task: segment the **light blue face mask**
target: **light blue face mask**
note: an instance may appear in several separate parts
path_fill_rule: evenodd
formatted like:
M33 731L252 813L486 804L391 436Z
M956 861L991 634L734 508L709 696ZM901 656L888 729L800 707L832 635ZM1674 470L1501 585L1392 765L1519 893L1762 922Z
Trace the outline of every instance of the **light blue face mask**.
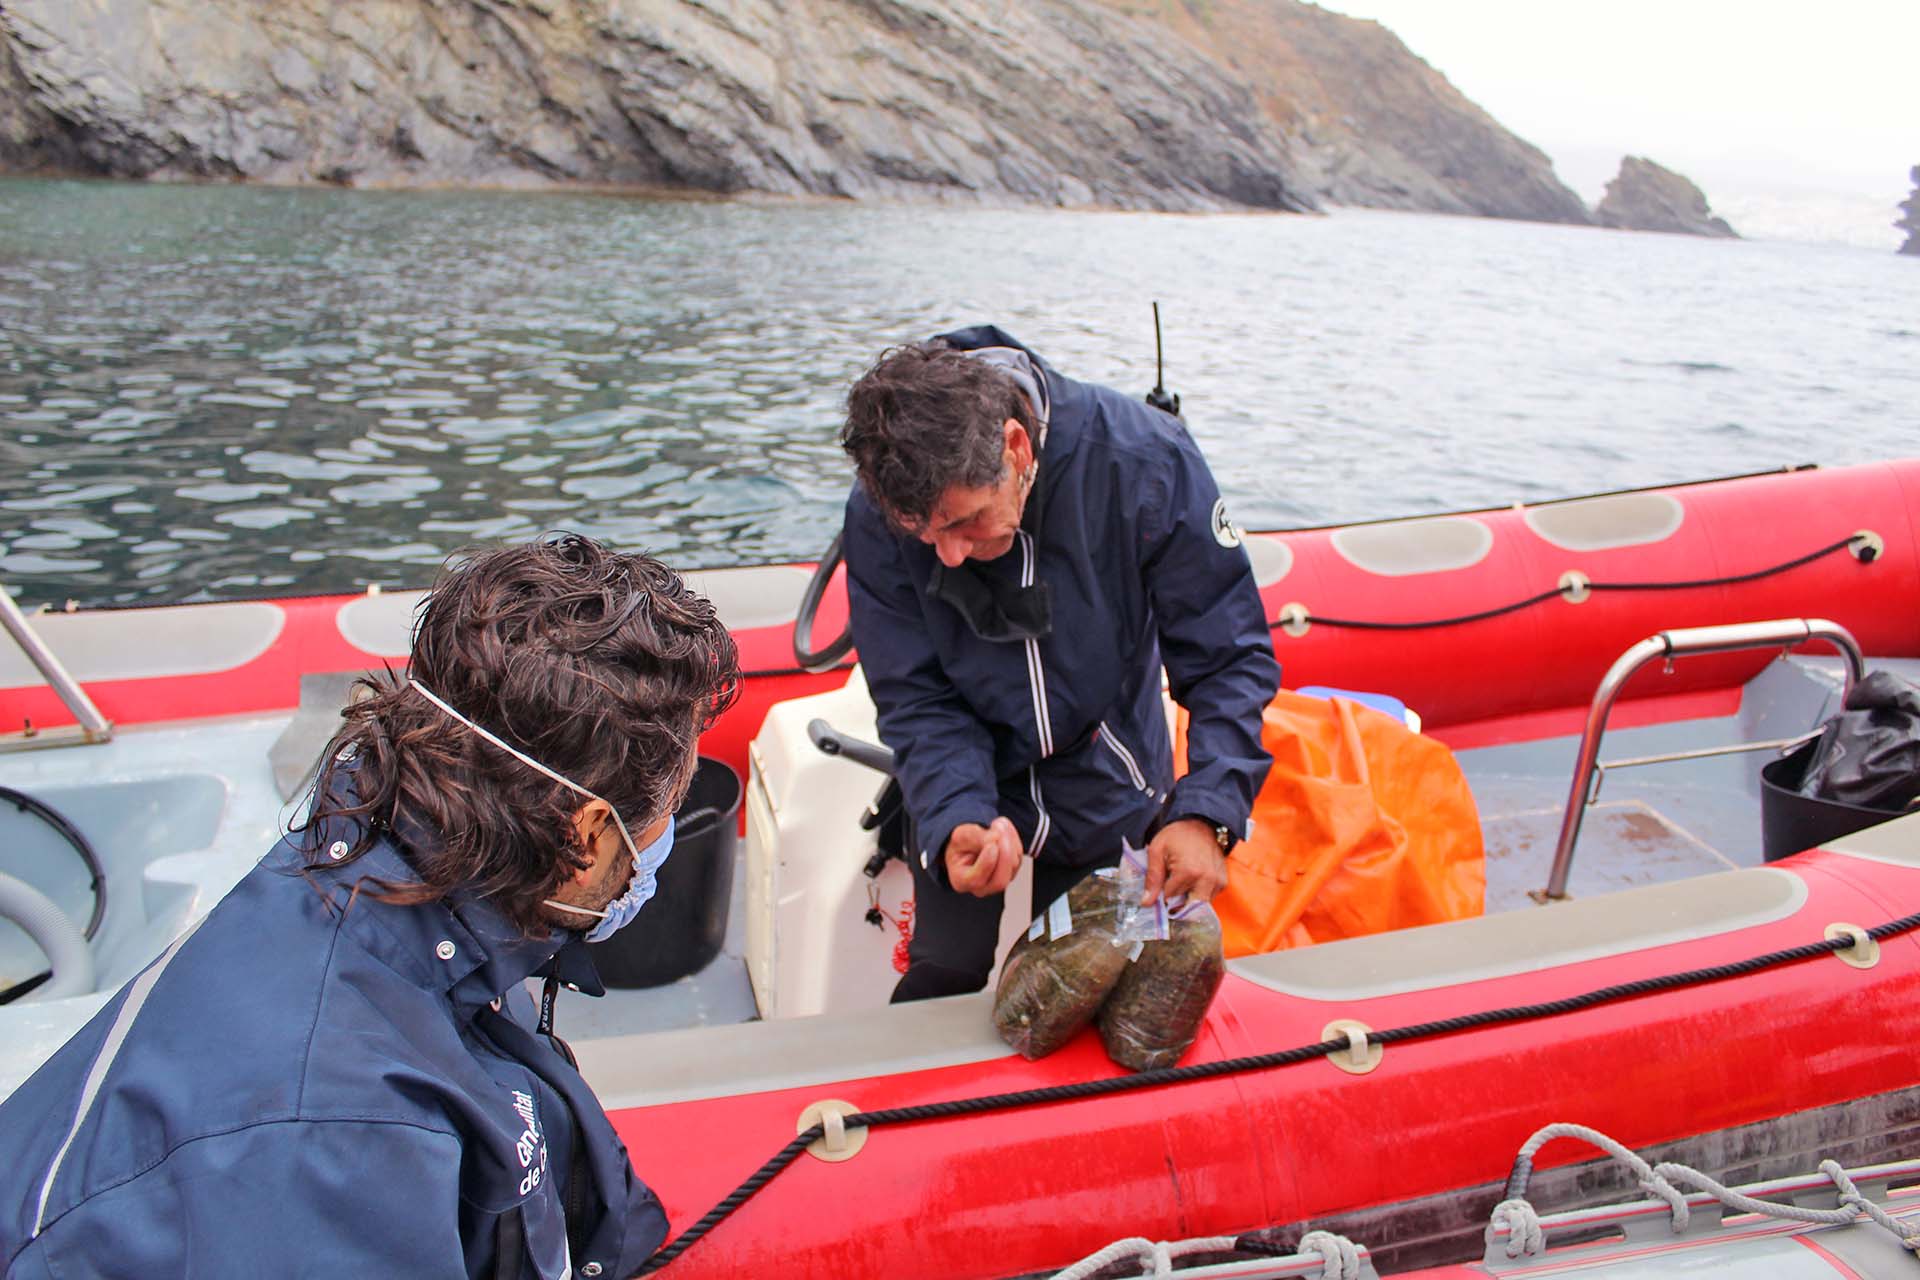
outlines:
M643 849L636 852L623 824L621 830L634 861L634 873L625 890L601 912L546 899L547 905L578 914L599 917L599 921L584 935L587 943L603 942L630 922L656 892L658 871L670 855L675 835L675 818L670 814L667 823L660 836Z
M674 842L675 820L671 813L663 832L643 850L637 848L627 826L612 803L530 757L454 709L415 679L409 687L456 721L536 771L576 793L606 805L632 859L634 872L624 892L601 911L547 899L544 905L599 920L584 934L587 943L603 942L632 920L657 891L657 872L669 856Z

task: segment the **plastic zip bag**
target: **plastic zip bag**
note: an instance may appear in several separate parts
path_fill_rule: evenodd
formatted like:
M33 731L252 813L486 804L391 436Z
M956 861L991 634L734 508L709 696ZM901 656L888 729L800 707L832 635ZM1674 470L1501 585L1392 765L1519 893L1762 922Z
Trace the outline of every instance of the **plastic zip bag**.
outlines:
M1204 904L1192 903L1183 895L1169 899L1163 894L1156 896L1153 902L1142 905L1140 901L1146 889L1147 856L1144 850L1137 849L1123 839L1121 861L1115 872L1115 882L1120 892L1115 935L1117 941L1122 944L1168 940L1173 923L1206 909Z
M1159 916L1167 932L1163 938L1133 943L1133 956L1097 1015L1100 1032L1109 1056L1118 1064L1140 1072L1174 1065L1190 1048L1225 974L1220 924L1213 910L1204 903L1189 903Z
M1113 868L1094 871L1052 903L1008 953L997 985L993 1014L996 1029L1008 1045L1030 1061L1053 1052L1092 1021L1127 966L1128 950L1116 940L1119 909L1129 898ZM1134 888L1130 900L1136 904L1144 888Z

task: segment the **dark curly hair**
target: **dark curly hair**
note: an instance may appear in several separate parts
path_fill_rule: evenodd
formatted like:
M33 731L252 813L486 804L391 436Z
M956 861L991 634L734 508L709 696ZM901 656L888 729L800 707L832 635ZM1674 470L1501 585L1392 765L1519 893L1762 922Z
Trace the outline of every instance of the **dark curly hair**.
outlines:
M421 606L408 673L469 719L613 804L636 833L677 807L691 779L698 737L738 696L737 648L710 604L664 564L646 555L617 553L589 538L565 533L524 545L479 551L445 571ZM335 817L360 820L361 834L341 859L312 857L310 871L337 868L368 851L383 827L405 842L418 885L365 884L360 890L390 902L430 902L462 889L486 898L530 937L545 935L541 904L570 876L591 864L570 819L585 801L451 719L389 671L359 681L316 788L307 831ZM351 769L351 796L327 784L337 761Z
M1003 425L1010 417L1034 432L1033 412L1011 378L989 365L937 342L889 348L849 391L840 442L854 462L859 481L874 504L894 526L915 533L928 522L942 495L952 486L978 487L996 483L1004 476Z

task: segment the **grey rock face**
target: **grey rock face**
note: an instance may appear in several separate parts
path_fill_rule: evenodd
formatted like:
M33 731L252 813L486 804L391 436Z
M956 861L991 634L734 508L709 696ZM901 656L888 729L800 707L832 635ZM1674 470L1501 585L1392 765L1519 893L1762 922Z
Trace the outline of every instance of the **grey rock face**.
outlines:
M1107 14L1097 23L1076 3L938 5L907 0L741 0L723 5L606 0L11 0L0 12L0 162L15 168L70 168L116 176L374 184L583 182L838 196L884 195L1160 208L1312 208L1311 195L1295 192L1288 146L1241 86L1184 45L1168 49L1149 23Z
M1908 233L1908 238L1898 252L1908 255L1920 255L1920 165L1915 165L1910 172L1910 179L1914 185L1914 191L1899 207L1902 217L1894 223L1895 227Z
M1313 209L1321 201L1584 222L1586 213L1539 153L1505 132L1385 32L1293 0L1226 0L1199 8L1150 0L326 0L7 0L0 4L0 168L143 178L386 185L608 185L796 195L1168 209ZM1247 32L1298 45L1284 65L1235 54ZM1298 72L1317 58L1324 76Z
M1734 229L1723 219L1712 215L1704 194L1690 180L1642 157L1625 157L1618 175L1609 183L1594 216L1600 225L1613 228L1678 233L1738 239Z
M1286 95L1280 115L1296 145L1304 177L1329 202L1348 205L1583 224L1592 220L1583 200L1556 177L1548 156L1501 126L1378 22L1350 18L1309 5L1248 4L1250 25L1273 28L1298 65L1275 90Z

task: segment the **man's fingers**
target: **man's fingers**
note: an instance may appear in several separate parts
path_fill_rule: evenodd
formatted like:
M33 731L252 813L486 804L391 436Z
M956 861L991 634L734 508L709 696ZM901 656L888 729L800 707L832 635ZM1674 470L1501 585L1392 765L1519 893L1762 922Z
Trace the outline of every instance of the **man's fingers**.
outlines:
M988 829L988 842L982 858L983 870L982 897L1004 892L1018 871L1022 856L1022 842L1011 821L1003 817L997 817Z
M1185 893L1190 901L1207 903L1226 886L1227 879L1225 858L1209 850L1208 865L1197 866L1187 878L1189 882L1178 890ZM1176 895L1176 886L1170 876L1167 892L1170 898Z
M1009 847L1003 843L998 848L997 860L986 880L982 890L983 896L1001 893L1007 889L1018 872L1021 856L1017 849Z
M1141 900L1142 905L1151 904L1160 893L1167 876L1167 856L1163 842L1157 838L1149 843L1147 850L1147 868L1144 894Z
M1198 880L1192 868L1183 859L1169 866L1162 890L1166 898L1171 901L1184 895L1191 897L1198 896L1196 892Z
M986 829L976 824L962 824L954 829L949 837L944 855L950 884L960 892L975 893L981 876L980 857L988 834Z
M949 882L955 890L984 898L1003 892L1017 873L1023 854L1022 843L1017 830L1008 818L996 817L990 825L963 824L955 828L949 837L945 857Z

